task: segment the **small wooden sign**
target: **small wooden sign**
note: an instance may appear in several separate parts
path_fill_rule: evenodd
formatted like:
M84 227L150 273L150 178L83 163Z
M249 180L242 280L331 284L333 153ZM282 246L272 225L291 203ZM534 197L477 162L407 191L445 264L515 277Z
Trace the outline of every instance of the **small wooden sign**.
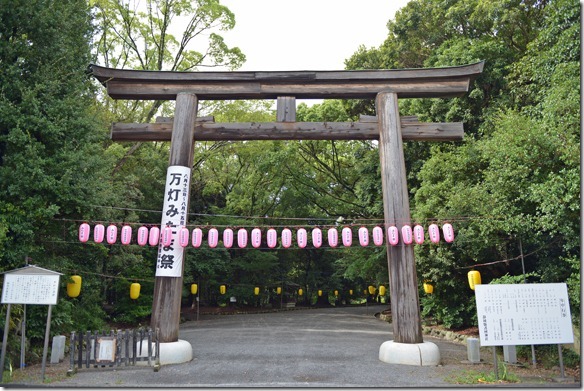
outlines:
M95 359L96 363L107 364L115 361L116 345L116 341L115 337L101 337L96 339Z

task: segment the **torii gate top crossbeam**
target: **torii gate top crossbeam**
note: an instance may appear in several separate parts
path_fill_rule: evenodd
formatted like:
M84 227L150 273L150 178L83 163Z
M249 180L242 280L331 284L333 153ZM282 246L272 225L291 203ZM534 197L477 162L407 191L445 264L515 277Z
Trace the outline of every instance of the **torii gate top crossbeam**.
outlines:
M244 71L226 72L184 72L128 70L89 65L89 72L105 86L110 97L120 99L174 100L179 92L188 92L196 94L199 99L208 100L263 99L275 99L281 96L293 96L299 99L374 99L379 92L394 92L403 98L440 98L461 96L468 92L471 81L483 71L484 61L472 64L452 67L385 70L327 71L281 71L259 72Z

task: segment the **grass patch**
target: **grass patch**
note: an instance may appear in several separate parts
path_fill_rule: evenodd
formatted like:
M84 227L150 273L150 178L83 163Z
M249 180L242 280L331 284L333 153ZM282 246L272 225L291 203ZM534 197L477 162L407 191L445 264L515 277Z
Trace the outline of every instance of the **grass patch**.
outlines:
M499 365L499 375L497 380L494 371L487 371L489 372L474 370L473 369L460 371L452 374L445 379L445 381L454 384L494 384L515 383L519 383L520 381L519 377L514 374L507 372L507 365Z

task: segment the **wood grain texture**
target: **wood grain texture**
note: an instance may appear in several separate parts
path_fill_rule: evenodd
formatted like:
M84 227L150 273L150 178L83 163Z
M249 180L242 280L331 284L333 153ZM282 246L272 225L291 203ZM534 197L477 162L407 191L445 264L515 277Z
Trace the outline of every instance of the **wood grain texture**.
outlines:
M411 223L404 154L400 120L397 101L397 93L380 93L376 99L379 133L379 147L385 228L395 225L400 230L403 225ZM414 252L412 245L404 245L402 240L396 247L387 243L387 248L391 309L394 341L400 343L423 343Z
M277 105L276 122L296 122L296 102L295 97L285 96L287 97L277 97Z
M154 290L151 321L151 326L154 330L159 329L160 342L177 342L178 338L182 292L182 283L183 279L181 270L181 277L170 277L156 276ZM177 97L174 120L172 124L172 137L170 151L169 165L192 167L193 157L194 127L197 111L198 101L196 95L181 93ZM183 257L183 265L187 262Z
M326 122L290 122L250 123L217 123L206 121L197 121L194 126L195 140L200 141L213 141L274 140L376 140L380 138L376 118L375 121L330 123ZM402 136L404 141L458 141L463 139L464 131L462 123L423 123L412 121L402 121ZM166 122L140 124L134 123L113 123L111 129L111 138L115 141L170 141L172 133L172 119Z
M173 100L181 92L195 93L199 99L221 100L232 99L276 99L280 96L292 96L298 99L375 99L378 92L389 91L397 93L400 98L445 97L463 96L468 90L471 81L483 71L484 62L459 66L436 68L342 71L285 71L263 72L180 72L125 70L90 65L88 71L106 87L109 95L115 99L148 99Z

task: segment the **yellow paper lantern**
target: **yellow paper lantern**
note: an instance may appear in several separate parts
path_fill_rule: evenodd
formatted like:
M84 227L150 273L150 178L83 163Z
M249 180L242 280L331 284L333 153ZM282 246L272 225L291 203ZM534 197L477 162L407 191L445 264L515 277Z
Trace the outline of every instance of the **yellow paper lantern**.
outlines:
M338 296L338 290L335 290L334 293L335 296Z
M353 290L351 290L353 289L349 290L349 293L352 297L353 293Z
M433 292L433 285L427 282L426 281L423 285L424 291L427 294L432 294Z
M68 282L67 285L67 293L69 297L75 298L79 296L81 288L82 280L81 276L77 275L73 275L70 279L72 280L72 282Z
M281 294L282 290L281 287L277 287L277 291L276 289L277 294Z
M369 294L373 295L374 294L376 289L375 288L374 286L369 286L368 288Z
M220 288L220 294L222 295L226 293L226 287L225 285L221 285Z
M196 295L198 291L198 285L196 284L191 284L191 294Z
M469 272L468 273L468 278L470 289L475 290L475 285L477 285L481 284L481 277L479 272L474 270Z
M301 287L299 290L298 288L298 295L301 296L303 295L303 291Z
M318 296L321 297L322 295L322 290L318 290Z
M135 300L139 297L140 293L141 285L138 283L132 283L130 286L130 298L134 300Z
M379 295L384 296L385 296L386 292L386 290L385 286L381 285L379 288Z
M260 288L259 287L255 287L254 290L254 295L259 295Z

